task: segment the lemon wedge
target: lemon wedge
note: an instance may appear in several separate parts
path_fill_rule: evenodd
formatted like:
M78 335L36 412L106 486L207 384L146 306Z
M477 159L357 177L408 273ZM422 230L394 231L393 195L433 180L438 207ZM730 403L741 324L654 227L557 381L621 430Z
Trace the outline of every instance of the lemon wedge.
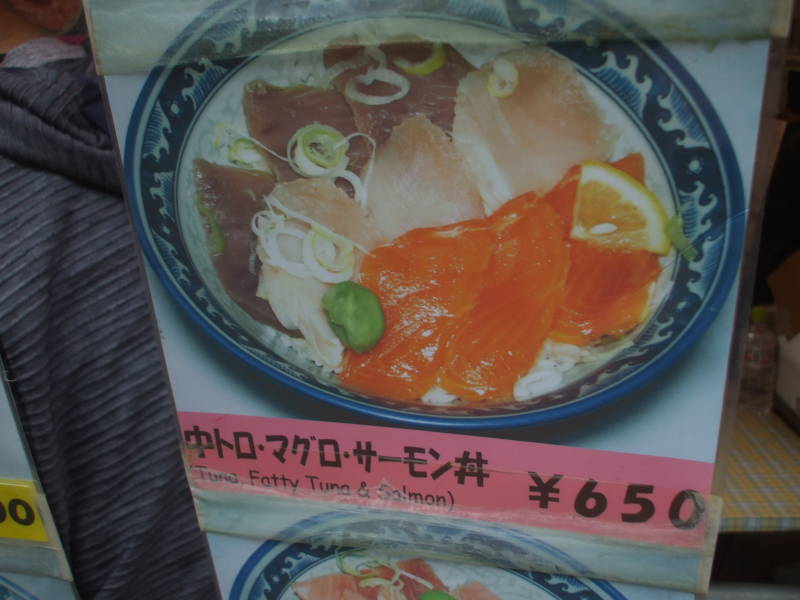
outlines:
M431 55L425 60L418 62L412 62L405 59L396 59L393 63L403 71L408 74L420 76L425 76L441 68L445 64L447 56L444 44L440 43L434 43L432 49Z
M607 164L596 162L586 162L581 165L581 172L575 205L571 238L611 248L634 250L644 250L662 255L667 255L672 247L665 231L668 216L658 199L652 192L627 174Z

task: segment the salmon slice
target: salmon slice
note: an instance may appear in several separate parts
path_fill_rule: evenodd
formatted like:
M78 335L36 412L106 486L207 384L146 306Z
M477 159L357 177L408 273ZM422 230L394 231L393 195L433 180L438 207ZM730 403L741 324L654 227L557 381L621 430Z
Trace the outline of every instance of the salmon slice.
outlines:
M493 593L482 584L478 582L469 582L458 587L455 591L455 597L459 600L502 600L499 596Z
M661 270L657 255L643 251L610 250L580 241L572 241L570 267L564 300L556 315L552 336L553 341L583 346L594 343L608 336L617 337L625 334L642 322L646 316L651 294L651 286L656 280Z
M551 329L556 308L562 299L569 263L569 249L565 241L561 218L548 204L527 194L515 200L489 220L497 232L496 244L488 271L474 307L460 322L448 345L439 382L441 388L465 400L500 400L513 398L513 386L533 365Z
M552 337L553 341L583 346L591 344L607 336L613 338L623 335L635 327L645 318L650 299L650 290L661 270L657 256L647 252L604 249L579 241L571 241L570 266L564 300L557 313ZM580 174L580 166L572 167L559 184L545 196L545 200L560 214L568 229L572 223L572 212ZM641 154L633 153L609 164L643 183L645 178L644 160Z
M445 347L461 317L472 308L491 257L495 236L483 220L474 220L438 228L415 229L396 239L392 244L377 248L362 261L360 283L374 292L381 300L386 321L386 331L376 347L363 355L347 350L340 379L345 386L361 392L381 397L406 401L416 401L436 383L437 374L443 364Z
M543 200L553 208L560 218L564 233L568 235L572 227L574 206L580 177L580 165L575 165L569 169L560 182L544 195Z
M361 600L365 598L360 592L356 577L345 574L334 574L318 577L305 581L292 584L292 589L300 600Z
M610 165L624 172L632 177L639 182L643 184L645 183L645 167L643 155L640 153L632 153L610 163Z

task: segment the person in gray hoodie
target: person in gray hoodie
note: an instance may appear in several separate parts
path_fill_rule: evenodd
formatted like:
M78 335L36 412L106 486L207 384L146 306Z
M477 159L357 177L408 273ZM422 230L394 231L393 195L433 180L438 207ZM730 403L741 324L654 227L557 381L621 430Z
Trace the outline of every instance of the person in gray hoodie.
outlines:
M114 145L106 125L99 83L85 45L43 36L45 29L29 22L6 0L0 0L0 307L0 347L17 407L81 597L87 600L218 598L205 538L198 527L179 452L177 423L164 371L138 254L120 189Z

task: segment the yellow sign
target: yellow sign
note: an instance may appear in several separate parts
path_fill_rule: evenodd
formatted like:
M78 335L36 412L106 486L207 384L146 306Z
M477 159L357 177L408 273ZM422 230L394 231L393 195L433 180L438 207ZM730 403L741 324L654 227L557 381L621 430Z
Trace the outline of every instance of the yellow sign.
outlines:
M32 481L0 479L0 537L34 541L48 541L48 536L36 504L37 493Z

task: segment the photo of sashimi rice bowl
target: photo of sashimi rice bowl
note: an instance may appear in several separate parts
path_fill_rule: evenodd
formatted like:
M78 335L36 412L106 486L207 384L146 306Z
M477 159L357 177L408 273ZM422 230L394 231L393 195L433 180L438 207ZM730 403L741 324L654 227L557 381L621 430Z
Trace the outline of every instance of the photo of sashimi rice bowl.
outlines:
M571 576L495 568L489 566L424 559L414 556L393 555L382 551L339 548L324 549L310 544L287 544L268 542L254 553L238 574L230 595L231 600L259 600L264 598L287 600L563 600L579 597L584 600L624 600L625 596L608 582Z
M536 599L547 600L569 597L569 593L563 595L559 592L580 592L582 598L606 598L605 590L598 586L593 589L584 581L573 578L562 578L568 581L549 581L548 576L518 573L504 570L411 558L399 558L356 550L344 550L336 552L334 561L323 562L291 583L280 597L289 600L496 600ZM612 598L614 589L608 586Z
M235 65L207 59L172 69L181 76L174 92L162 71L144 103L135 150L141 159L139 195L145 195L146 246L169 287L219 341L268 374L333 403L373 415L423 423L474 427L534 423L568 416L599 405L657 374L702 333L731 283L738 251L731 202L741 202L736 170L717 156L730 151L711 109L663 76L656 51L630 43L607 49L578 44L548 46L484 34L493 43L469 44L463 34L446 43L433 19L426 28L399 23L354 33L333 27L319 29ZM161 148L177 135L181 153L166 171ZM176 216L169 232L158 221L164 214Z

